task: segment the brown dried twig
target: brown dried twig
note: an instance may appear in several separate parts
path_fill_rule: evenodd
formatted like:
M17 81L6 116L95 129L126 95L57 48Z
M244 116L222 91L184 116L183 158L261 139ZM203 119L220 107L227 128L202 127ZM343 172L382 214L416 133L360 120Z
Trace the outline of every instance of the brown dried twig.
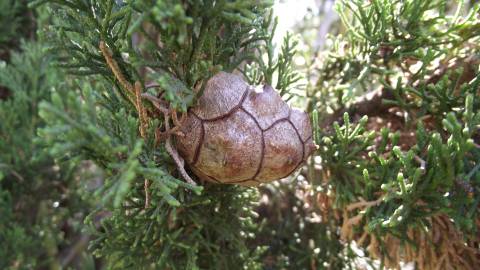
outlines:
M167 136L165 144L165 147L167 151L170 155L176 164L179 171L183 178L189 183L195 186L196 186L196 184L191 178L185 170L184 167L184 162L183 158L181 158L176 150L172 147L171 136ZM165 119L165 123L166 133L169 134L170 130L169 120L169 116L168 114L164 114Z
M137 110L139 116L140 124L139 129L141 137L145 139L146 138L147 120L147 116L146 111L141 101L141 83L137 81L135 82L134 86L126 80L119 68L118 63L113 59L112 55L108 49L103 41L100 41L99 47L107 63L114 75L121 85L127 92L126 94L132 104L134 104ZM144 182L145 194L145 208L148 208L150 200L148 189L149 185L149 180L145 178ZM131 97L135 95L135 100Z
M163 134L158 128L155 133L157 144L162 137L166 139L165 143L166 149L175 162L180 173L187 182L195 186L196 184L185 171L184 166L184 162L172 145L171 138L171 134L184 135L179 130L186 118L186 114L184 112L179 120L175 111L168 108L168 104L162 100L147 93L142 93L142 84L138 81L135 82L133 86L123 75L117 62L113 58L104 41L100 41L99 47L109 67L120 84L126 91L126 95L129 100L135 107L138 113L140 123L139 128L140 136L145 140L147 136L148 123L147 118L148 118L146 109L143 105L142 98L149 99L157 109L164 114L166 131ZM150 203L150 196L148 191L150 184L148 179L144 179L145 201L145 208L148 208ZM171 130L169 124L170 114L175 125ZM150 85L147 87L158 87L158 85Z

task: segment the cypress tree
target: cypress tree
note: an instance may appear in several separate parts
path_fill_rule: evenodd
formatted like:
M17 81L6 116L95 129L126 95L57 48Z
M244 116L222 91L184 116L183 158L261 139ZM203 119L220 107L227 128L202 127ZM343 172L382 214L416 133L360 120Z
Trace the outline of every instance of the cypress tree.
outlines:
M37 0L33 2L0 0L0 256L0 268L13 269L347 269L367 268L394 269L411 262L417 269L475 269L479 268L478 209L480 180L479 17L479 5L466 1L336 1L335 10L340 18L320 53L310 46L302 56L298 43L309 44L308 32L298 38L288 33L280 45L273 43L278 19L273 17L271 0L169 1L144 0ZM206 81L219 71L238 73L251 85L270 84L289 103L304 104L312 120L317 151L302 168L286 179L255 188L201 182L188 167L179 166L173 156L167 130L177 121L165 119L142 94L159 97L174 115L184 114L202 94ZM306 65L298 65L297 58L304 58Z

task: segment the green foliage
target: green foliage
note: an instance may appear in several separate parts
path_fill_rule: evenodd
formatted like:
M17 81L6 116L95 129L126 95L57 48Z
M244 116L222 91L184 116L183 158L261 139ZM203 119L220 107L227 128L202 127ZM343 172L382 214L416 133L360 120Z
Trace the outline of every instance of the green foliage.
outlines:
M104 62L98 50L99 43L102 39L113 52L113 56L130 81L137 80L147 83L157 83L165 93L166 98L174 108L185 111L192 103L196 94L194 88L202 89L201 84L218 70L231 71L247 59L256 59L253 51L258 41L268 38L268 24L264 22L265 9L271 5L270 1L188 1L182 4L177 1L99 1L94 3L90 1L78 0L74 1L52 1L59 4L61 8L55 8L57 14L63 20L56 25L56 30L60 60L64 62L63 66L78 74L101 74L112 80L113 75ZM147 77L138 71L150 67ZM128 54L128 61L123 60L121 53ZM42 0L35 3L47 2Z
M262 255L263 269L346 269L351 258L346 255L348 249L341 243L338 235L332 232L338 230L333 218L329 216L329 221L325 219L324 213L317 208L314 202L316 198L311 196L320 190L313 190L314 186L308 183L302 176L298 181L287 183L288 182L276 183L262 187L262 196L261 203L258 209L260 226L255 240L258 244L268 247Z
M254 241L257 231L254 208L258 192L254 189L231 186L220 186L204 183L200 186L193 186L180 179L173 162L163 144L157 145L154 132L164 124L158 117L150 117L145 138L139 136L139 121L137 111L128 101L126 90L120 85L98 49L100 41L106 42L121 71L130 83L140 81L144 86L157 85L160 94L174 109L185 111L202 91L202 87L208 78L219 70L232 71L246 60L259 62L265 49L272 53L270 1L100 1L96 2L76 0L72 1L54 1L49 7L62 19L54 24L55 48L59 65L79 77L66 86L64 91L54 91L50 101L40 103L40 116L49 124L40 130L41 141L58 160L89 160L95 163L103 180L93 194L93 200L100 202L97 210L92 212L86 220L91 234L95 237L90 246L95 255L104 259L108 268L121 269L129 268L208 269L262 269L260 257L265 249ZM271 72L277 72L282 91L286 94L296 80L291 64L295 44L290 42L289 36L276 62L262 63L262 67ZM150 203L146 208L145 179L149 180ZM150 87L146 90L157 96L158 90ZM84 75L92 75L90 81L84 79ZM49 1L36 1L35 5Z
M302 92L303 71L293 63L299 41L290 34L285 37L277 54L272 40L278 21L273 18L270 0L137 1L35 0L29 6L42 9L27 10L24 1L0 1L0 57L9 61L0 65L0 171L0 268L13 269L100 267L113 269L356 269L363 248L366 255L380 259L379 268L397 265L400 260L413 260L419 269L430 269L415 256L428 247L416 237L420 231L434 249L429 260L454 257L476 264L466 254L477 247L480 193L480 143L479 6L463 2L407 0L337 1L335 6L343 25L316 62L308 60L306 97L296 96L306 100L313 119L315 142L320 146L313 159L292 178L257 189L201 183L197 186L186 183L157 135L166 125L149 103L146 136L139 135L140 121L136 105L106 62L98 45L104 41L128 83L140 82L143 90L165 100L172 109L185 113L201 94L206 81L219 70L242 73L250 84L272 84L286 101ZM21 38L32 31L29 21L33 15L38 16L38 42L21 45L22 53L10 53ZM454 224L446 231L434 224L436 216ZM458 241L457 251L444 243ZM440 236L429 238L434 230ZM439 263L436 268L449 268Z
M2 243L0 250L0 257L3 259L0 265L2 268L13 267L16 265L22 265L28 267L36 266L36 256L32 256L34 249L38 244L38 240L31 236L22 225L21 223L12 221L15 220L13 208L14 204L8 191L2 189L0 195L0 208L2 215L2 222L0 222L0 240Z
M296 53L296 48L298 42L291 33L287 32L282 44L280 53L276 56L274 51L275 47L273 43L273 34L268 35L264 33L264 36L257 45L256 50L258 55L266 55L263 57L259 57L251 63L246 65L241 71L252 85L258 85L262 83L266 83L275 87L281 96L289 95L288 99L292 98L293 96L292 90L300 86L299 82L302 77L295 69L293 62L293 58ZM270 13L267 18L263 23L263 29L267 30L271 27L271 33L274 33L278 23L278 18L272 19L273 13Z
M387 231L396 235L407 238L406 230L411 226L428 224L426 218L439 213L444 213L450 216L458 226L466 231L477 230L472 221L476 219L478 199L468 194L478 188L480 177L477 164L479 149L475 147L469 127L479 125L480 113L473 114L471 110L474 97L470 95L468 99L471 109L463 112L463 119L459 119L462 114L449 113L444 122L445 141L439 133L428 133L420 123L416 133L417 145L404 152L398 145L399 133L390 133L388 129L383 129L378 133L364 130L367 118L363 118L356 126L350 126L347 115L345 124L341 127L335 122L335 133L322 139L322 157L325 158L324 164L334 175L331 185L340 196L337 197L337 207L344 206L360 197L368 201L375 201L379 190L383 193L382 203L366 212L367 221L371 230ZM381 139L377 142L372 141L376 134ZM418 205L420 201L426 204ZM344 164L348 164L347 171Z
M49 150L52 155L64 159L79 158L92 161L102 167L105 180L101 188L96 191L100 201L118 208L130 189L135 178L142 176L154 181L152 188L162 198L172 205L178 206L179 202L170 195L178 188L188 188L198 193L202 188L192 186L171 176L172 164L161 161L166 158L165 153L153 147L144 147L143 141L138 138L137 119L127 114L118 97L114 95L109 97L107 91L101 91L93 92L90 85L83 85L83 90L66 92L63 96L59 93L53 94L51 103L44 102L40 104L40 114L44 120L48 122L49 126L41 130L40 134L47 145L52 145ZM106 88L98 85L99 90ZM147 142L151 146L154 142Z
M68 238L74 236L79 227L73 229L72 234L65 235L60 231L65 222L79 222L88 210L88 205L81 198L81 194L75 191L78 185L73 176L76 166L75 162L61 162L56 164L41 145L34 143L36 136L36 128L44 126L45 122L38 116L38 103L48 98L52 89L60 85L63 77L62 73L50 66L51 58L42 44L24 43L22 47L23 53L11 53L10 65L3 63L0 69L0 85L11 91L11 96L0 102L0 171L0 210L2 214L0 221L0 242L2 243L0 251L0 268L29 269L40 267L61 267L57 257L57 245L68 245ZM65 194L62 190L69 190Z
M178 196L181 206L173 207L154 194L152 200L152 207L144 210L142 185L138 185L120 208L114 210L109 218L105 218L102 222L102 231L97 231L89 218L86 223L92 224L92 232L97 238L91 245L96 255L106 257L109 268L118 269L134 269L140 266L147 268L192 269L261 269L258 259L258 255L263 249L248 244L256 233L256 224L252 221L256 214L252 209L256 195L256 191L232 186L226 187L213 185L207 186L203 195L193 196L187 192L179 191ZM91 217L96 215L92 212Z
M370 3L362 1L339 1L335 6L346 28L346 34L333 39L333 43L327 57L319 71L319 82L324 83L318 89L324 96L336 100L328 104L335 109L345 105L349 106L357 96L369 91L370 86L382 85L391 89L396 89L398 79L402 87L421 95L429 95L429 91L424 91L416 86L427 87L430 81L426 80L425 76L432 73L433 69L443 69L435 65L440 61L444 65L453 58L464 59L473 54L475 49L467 44L478 39L479 33L478 28L479 20L475 16L478 11L478 5L469 9L466 15L461 17L463 8L461 0L454 14L447 14L445 10L449 9L448 1L408 1L404 2L388 1L374 1ZM421 66L409 70L415 63Z
M392 236L419 250L418 239L413 238L412 230L430 232L432 228L431 217L446 216L467 239L474 236L478 229L478 207L480 186L478 132L480 113L478 59L480 33L478 29L478 4L469 9L462 6L462 0L451 13L452 6L446 1L339 1L336 6L347 33L336 38L318 71L319 79L312 91L311 109L334 111L333 117L322 116L325 122L334 117L333 129L318 130L322 170L328 171L328 178L323 173L320 182L324 189L334 191L334 207L363 218L353 226L353 235L361 236L364 230L381 240L379 244L384 259L388 257L387 238ZM360 201L368 202L365 208L348 208ZM345 225L346 219L337 221ZM358 98L365 93L372 95Z
M0 59L5 60L9 58L9 50L17 48L21 37L27 35L31 30L31 19L29 19L29 13L26 1L20 0L2 0L0 3Z

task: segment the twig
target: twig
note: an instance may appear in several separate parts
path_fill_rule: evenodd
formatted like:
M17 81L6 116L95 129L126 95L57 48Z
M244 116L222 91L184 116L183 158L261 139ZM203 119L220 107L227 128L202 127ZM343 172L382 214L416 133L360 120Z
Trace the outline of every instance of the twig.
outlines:
M113 59L112 55L107 48L104 41L100 41L99 47L108 65L114 74L117 79L124 88L125 89L130 92L130 94L134 95L134 89L131 83L128 82L125 78L121 72L117 62Z
M422 171L423 172L427 171L426 170L426 161L421 158L417 155L415 155L414 158L419 164L420 162L420 168Z
M148 128L147 117L147 113L145 108L142 103L142 97L144 97L144 94L142 94L142 87L140 82L136 81L134 86L126 80L119 68L118 63L113 59L112 55L107 48L104 41L100 41L99 47L108 65L121 85L127 92L127 96L130 100L135 106L137 110L139 118L140 123L139 127L140 135L145 141L146 137L146 129ZM148 179L144 179L145 199L145 209L149 207L150 201L150 196L148 190L150 184ZM135 100L133 100L131 95L135 95Z
M25 182L25 180L19 173L14 170L10 170L10 173L14 176L21 182Z
M176 127L181 127L183 124L185 120L187 115L186 113L182 113L182 115L179 121L177 114L177 112L176 111L172 111L172 115L173 123L174 123Z
M166 141L166 142L165 146L167 151L171 156L174 160L180 173L185 180L189 183L195 186L197 185L195 181L193 181L189 175L187 173L184 168L184 161L172 147L171 138L169 137Z
M173 159L176 164L179 171L183 178L189 183L196 186L196 184L185 171L184 166L184 160L179 155L177 151L172 147L171 134L176 134L183 137L183 133L179 129L186 118L186 113L182 114L181 119L179 120L175 111L170 109L164 104L162 100L147 93L142 93L141 83L137 81L134 86L125 79L119 67L117 62L113 59L112 55L107 48L104 41L100 41L99 47L108 65L121 85L127 92L127 96L135 106L138 112L140 123L139 129L141 137L145 139L146 137L147 121L147 113L145 108L142 103L142 97L151 101L156 108L164 114L166 131L162 134L158 129L155 133L155 143L157 144L160 137L166 136L166 142L165 146L167 151ZM150 196L148 191L150 184L148 179L144 179L145 201L145 208L148 208L150 203ZM172 114L175 125L171 130L169 124L169 115ZM160 86L156 84L147 85L147 88L158 87ZM136 97L134 100L132 96Z
M353 203L347 206L347 211L351 211L358 208L368 207L375 206L379 204L383 201L383 197L381 197L374 201L365 201L363 200L359 202Z
M147 116L146 111L142 103L141 96L141 85L139 81L135 82L135 83L136 105L140 121L140 131L141 137L145 139L146 135L147 121L146 122Z
M156 83L149 83L145 85L145 89L156 88L160 87L160 85Z
M141 95L142 97L147 99L150 100L155 107L164 114L169 114L169 109L164 105L162 100L148 93L142 93Z
M191 178L185 170L184 166L184 162L183 158L180 157L177 151L173 149L171 140L171 136L167 136L165 147L167 151L173 159L179 171L182 176L188 183L193 185L195 186L197 185ZM165 120L165 122L166 132L170 132L169 119L169 118L168 114L164 114Z
M139 126L141 136L144 140L146 138L147 118L147 114L145 109L142 103L141 94L141 85L139 81L135 82L135 83L136 105L140 121L140 128ZM150 200L149 187L150 186L149 179L145 178L144 180L145 200L145 204L144 208L146 209L148 208L150 204Z
M112 54L111 54L106 46L104 41L100 41L99 47L108 65L113 73L115 77L119 82L122 87L127 91L127 96L132 103L132 104L136 104L135 100L133 100L132 96L135 96L135 92L134 88L131 83L128 82L125 78L121 72L117 62L113 59Z
M149 189L150 183L148 179L146 177L144 180L145 202L144 208L146 209L148 208L150 204L150 200Z

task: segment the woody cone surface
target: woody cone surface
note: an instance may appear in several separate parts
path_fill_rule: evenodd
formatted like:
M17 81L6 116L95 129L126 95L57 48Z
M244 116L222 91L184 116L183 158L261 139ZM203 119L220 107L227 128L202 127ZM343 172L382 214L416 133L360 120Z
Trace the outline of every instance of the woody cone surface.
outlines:
M276 180L287 177L301 165L315 149L312 139L312 130L308 115L304 112L290 108L270 85L265 85L262 92L255 89L244 81L240 76L224 72L220 72L208 81L204 92L197 105L190 110L186 121L182 128L185 136L176 138L178 151L183 157L197 176L204 180L226 184L255 185Z

